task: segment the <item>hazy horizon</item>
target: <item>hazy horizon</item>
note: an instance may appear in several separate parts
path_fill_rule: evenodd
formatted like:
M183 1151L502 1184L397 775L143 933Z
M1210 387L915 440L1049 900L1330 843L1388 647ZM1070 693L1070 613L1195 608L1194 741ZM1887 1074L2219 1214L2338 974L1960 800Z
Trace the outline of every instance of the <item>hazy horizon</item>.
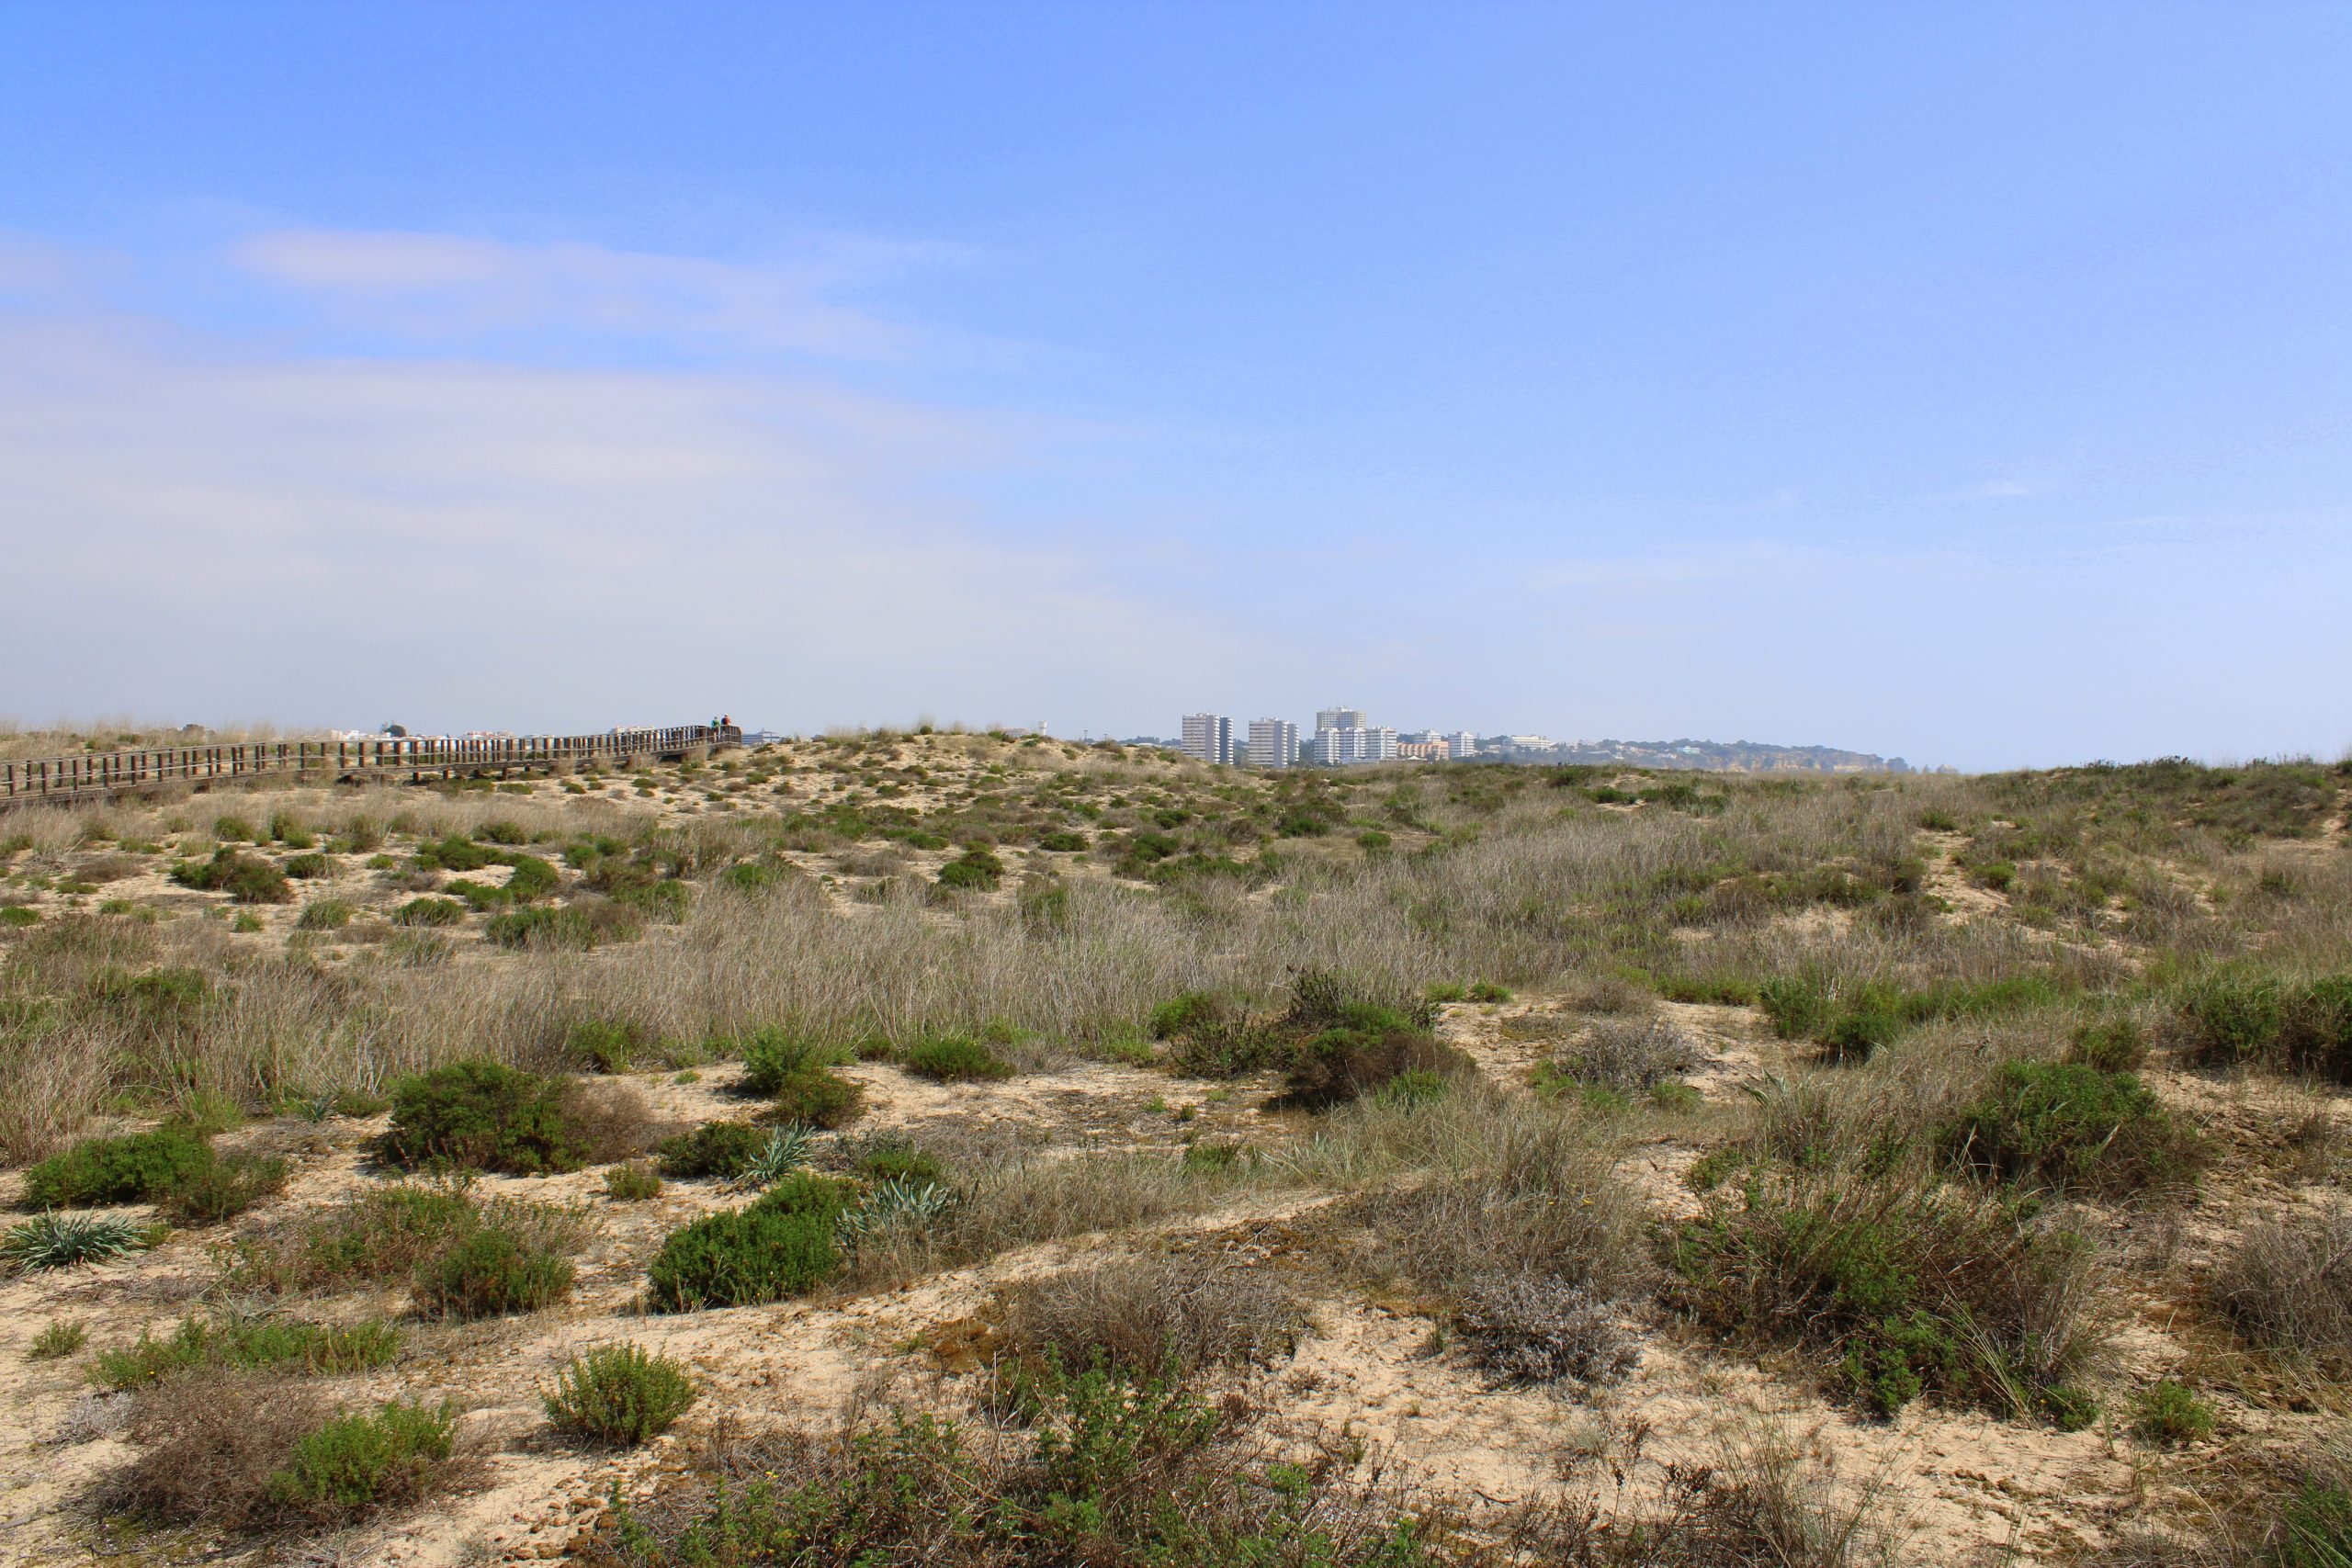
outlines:
M2352 551L2352 305L2341 285L2352 124L2338 102L2352 11L2328 6L1700 6L1645 11L1500 6L484 6L107 8L13 1L0 23L0 540L14 592L0 716L561 731L729 714L781 731L940 715L1100 735L1169 734L1183 711L1306 717L1340 696L1399 727L1830 746L1976 771L2106 758L2343 755Z

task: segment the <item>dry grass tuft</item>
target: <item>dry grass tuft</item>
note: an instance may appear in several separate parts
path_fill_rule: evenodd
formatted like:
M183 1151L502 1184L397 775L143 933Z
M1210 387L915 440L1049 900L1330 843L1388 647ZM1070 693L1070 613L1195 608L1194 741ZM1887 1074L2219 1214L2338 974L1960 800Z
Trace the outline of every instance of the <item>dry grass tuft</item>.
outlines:
M1017 1284L1000 1293L1001 1341L1015 1358L1037 1361L1051 1358L1075 1371L1097 1360L1148 1375L1170 1359L1186 1375L1217 1366L1270 1365L1292 1351L1307 1321L1300 1303L1268 1273L1225 1254L1186 1254L1117 1259Z

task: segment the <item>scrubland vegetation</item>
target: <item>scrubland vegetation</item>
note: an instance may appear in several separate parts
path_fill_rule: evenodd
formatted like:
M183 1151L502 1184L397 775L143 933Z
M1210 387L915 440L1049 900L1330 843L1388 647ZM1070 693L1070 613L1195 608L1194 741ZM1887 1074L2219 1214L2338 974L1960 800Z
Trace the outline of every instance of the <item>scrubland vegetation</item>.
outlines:
M420 1542L606 1563L1839 1564L2029 1561L2299 1567L2352 1562L2352 1224L2345 1120L2352 1089L2352 768L2164 762L1988 777L1743 778L1465 766L1250 775L1119 749L972 735L834 736L623 775L209 795L0 815L0 1192L13 1201L0 1325L34 1435L15 1451L36 1556L216 1549L256 1560L325 1533L353 1560L389 1560Z

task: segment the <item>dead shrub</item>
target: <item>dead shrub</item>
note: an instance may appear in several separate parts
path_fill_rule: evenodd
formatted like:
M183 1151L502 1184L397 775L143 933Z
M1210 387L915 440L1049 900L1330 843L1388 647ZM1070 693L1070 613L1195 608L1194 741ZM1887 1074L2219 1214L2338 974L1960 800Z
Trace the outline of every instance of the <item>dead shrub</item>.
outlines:
M1642 1092L1698 1065L1702 1058L1699 1049L1684 1032L1664 1018L1615 1018L1600 1022L1553 1057L1549 1068L1558 1077L1628 1094Z
M561 1099L561 1113L575 1134L590 1165L603 1165L642 1157L679 1130L679 1124L658 1116L638 1084L610 1079L578 1080L567 1088Z
M1570 1379L1592 1384L1620 1382L1639 1361L1639 1349L1620 1322L1619 1314L1585 1286L1569 1284L1555 1277L1528 1273L1497 1273L1473 1280L1464 1290L1454 1310L1455 1323L1470 1342L1470 1360L1505 1384L1538 1384Z
M268 1484L300 1439L323 1424L329 1412L322 1394L292 1380L206 1367L162 1381L138 1394L127 1433L141 1449L136 1457L109 1478L103 1487L108 1506L163 1524L242 1530L263 1522L275 1513Z
M2256 1222L2242 1233L2234 1249L2223 1261L2212 1284L2213 1298L2246 1337L2263 1347L2298 1358L2336 1363L2352 1358L2352 1208L2335 1206L2318 1213Z
M1035 1361L1053 1358L1070 1370L1083 1369L1098 1359L1148 1376L1171 1357L1186 1375L1212 1366L1270 1365L1292 1350L1307 1320L1297 1301L1268 1274L1226 1255L1181 1255L1123 1258L1010 1286L999 1296L1003 1340L1015 1357Z

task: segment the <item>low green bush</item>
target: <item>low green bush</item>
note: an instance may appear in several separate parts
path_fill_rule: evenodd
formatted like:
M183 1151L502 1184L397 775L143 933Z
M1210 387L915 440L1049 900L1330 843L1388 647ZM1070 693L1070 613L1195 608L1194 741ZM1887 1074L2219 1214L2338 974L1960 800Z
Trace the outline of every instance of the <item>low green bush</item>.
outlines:
M305 905L296 923L298 931L330 931L340 930L348 925L357 913L356 906L346 900L332 897L324 897L312 900Z
M661 1195L663 1189L662 1176L652 1163L643 1161L632 1161L612 1167L605 1175L606 1194L616 1201L632 1202L649 1201Z
M2204 1160L2200 1139L2182 1126L2134 1075L2074 1063L2010 1062L1997 1070L1991 1096L1964 1108L1942 1134L1951 1158L1979 1174L2007 1181L2028 1181L2060 1190L2081 1190L2113 1198L2182 1187L2192 1181Z
M2132 1071L2142 1066L2147 1056L2147 1043L2137 1022L2126 1018L2093 1021L2078 1027L2071 1036L2069 1059L2105 1072Z
M789 1178L748 1208L708 1215L671 1235L649 1270L649 1303L659 1313L763 1303L806 1292L827 1281L841 1266L841 1255L835 1237L838 1217L847 1203L846 1184L828 1184L819 1178Z
M944 888L964 891L989 891L998 886L1005 872L1002 861L988 849L975 847L942 866L936 876L937 885Z
M696 1389L684 1369L676 1362L632 1345L609 1345L573 1358L557 1375L555 1386L542 1396L545 1408L552 1423L594 1441L633 1447L666 1430L696 1400Z
M822 1047L779 1028L769 1027L757 1030L739 1043L745 1067L739 1086L743 1093L763 1096L774 1094L789 1076L812 1066L823 1066L826 1054Z
M174 867L173 880L197 890L228 892L236 902L245 904L282 904L293 901L294 894L287 875L269 861L223 847L209 862L183 862Z
M928 1037L905 1049L900 1063L909 1071L942 1083L1000 1079L1012 1076L1015 1069L994 1055L986 1044L965 1035L945 1035Z
M455 1411L449 1404L431 1406L396 1402L384 1404L374 1414L338 1416L296 1442L284 1467L271 1476L266 1492L272 1503L322 1517L351 1517L376 1506L423 1495L439 1468L448 1461L454 1450Z
M1039 849L1053 852L1080 852L1089 847L1089 840L1085 835L1075 831L1057 829L1041 834L1036 843Z
M731 1179L741 1174L767 1139L767 1133L747 1122L724 1121L704 1123L662 1143L659 1151L662 1174L675 1179L711 1177Z
M574 1024L566 1034L565 1054L574 1061L599 1073L615 1074L626 1071L634 1056L650 1043L645 1031L638 1024L591 1020Z
M1718 1331L1771 1339L1792 1337L1829 1353L1852 1395L1873 1411L1889 1415L1926 1392L1975 1403L2015 1417L2039 1416L2076 1430L2097 1409L2078 1385L2103 1337L2087 1282L2090 1245L2075 1233L2037 1226L2015 1204L1980 1191L1918 1183L1899 1176L1831 1172L1775 1179L1754 1177L1736 1195L1712 1194L1704 1216L1680 1224L1669 1235L1669 1257L1677 1277L1668 1299L1697 1322Z
M420 1274L415 1284L416 1305L423 1315L467 1320L538 1310L568 1296L576 1273L571 1261L519 1235L497 1227L473 1231Z
M786 1076L772 1092L770 1108L762 1118L786 1124L828 1129L847 1125L862 1113L865 1087L826 1067L810 1066Z
M288 1171L285 1158L239 1153L222 1156L194 1168L170 1185L162 1197L162 1207L174 1224L185 1226L202 1226L232 1218L283 1190Z
M859 1156L856 1167L862 1175L876 1182L900 1181L922 1185L945 1185L948 1173L942 1160L899 1137L876 1140Z
M2352 1083L2352 974L2298 980L2263 974L2224 973L2189 988L2181 1004L2197 1054L2207 1061L2263 1064L2279 1071L2312 1074Z
M2135 1427L2143 1438L2162 1448L2178 1447L2209 1437L2215 1424L2214 1409L2185 1385L2174 1380L2163 1380L2142 1393L2138 1398Z
M208 1142L183 1127L168 1125L138 1134L84 1140L30 1168L25 1175L24 1201L29 1207L50 1209L161 1201L176 1186L211 1166L217 1157Z
M484 937L496 946L512 949L527 948L582 951L593 950L605 937L592 919L578 908L538 907L514 910L492 917L484 926Z
M101 1351L93 1360L90 1376L99 1386L115 1391L130 1390L198 1366L217 1366L246 1370L275 1368L335 1376L390 1365L400 1350L400 1334L392 1325L379 1321L332 1326L298 1320L234 1316L211 1321L190 1314L166 1337L158 1341L144 1332L130 1347Z
M452 1063L398 1081L391 1087L392 1118L383 1144L387 1156L397 1163L473 1168L527 1175L579 1169L590 1153L581 1134L565 1114L561 1082L486 1060Z
M461 922L467 915L467 906L456 899L426 897L413 899L401 906L391 916L393 923L406 927L445 927Z
M87 1331L79 1324L62 1320L50 1322L30 1342L26 1352L28 1359L37 1360L60 1359L79 1352L87 1343Z

